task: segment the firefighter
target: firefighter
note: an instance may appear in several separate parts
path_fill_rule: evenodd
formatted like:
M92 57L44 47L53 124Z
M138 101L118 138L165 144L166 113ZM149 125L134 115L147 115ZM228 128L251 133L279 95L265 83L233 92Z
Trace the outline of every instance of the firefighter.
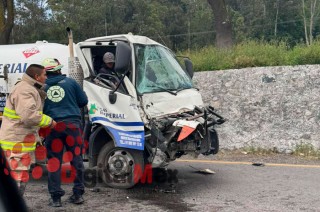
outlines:
M40 127L55 127L56 123L52 118L42 113L46 94L42 89L47 78L44 66L33 64L27 68L25 73L22 77L22 80L14 86L6 101L3 115L2 124L0 131L0 145L4 151L11 170L10 173L11 175L17 183L21 195L23 196L26 185L29 179L29 173L30 165L35 162L35 158L34 151L36 147L36 143L40 141L38 131Z

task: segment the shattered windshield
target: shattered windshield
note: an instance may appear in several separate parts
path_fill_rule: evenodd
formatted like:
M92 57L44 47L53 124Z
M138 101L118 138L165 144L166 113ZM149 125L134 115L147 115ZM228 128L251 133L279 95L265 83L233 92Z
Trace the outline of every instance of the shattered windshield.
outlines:
M135 45L135 55L137 63L136 62L137 78L136 86L139 94L155 92L172 91L179 91L185 89L192 88L193 86L191 78L187 75L173 55L169 50L161 46L153 45Z

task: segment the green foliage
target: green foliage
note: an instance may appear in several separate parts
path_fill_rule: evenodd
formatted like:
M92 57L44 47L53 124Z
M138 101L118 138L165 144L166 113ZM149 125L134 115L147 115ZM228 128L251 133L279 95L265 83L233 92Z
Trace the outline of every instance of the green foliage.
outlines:
M296 147L294 151L293 152L294 156L295 155L307 157L317 157L319 160L320 156L320 151L319 149L315 149L313 145L308 143L301 143L298 145L296 145Z
M13 30L14 40L15 43L32 42L39 40L45 40L47 35L46 28L47 18L45 13L48 8L46 6L42 1L21 0L16 3L15 7L17 15L15 20L16 24Z
M75 42L78 42L87 39L91 37L102 36L105 34L105 20L106 2L103 0L72 0L74 1L66 0L48 0L48 4L51 11L49 18L48 28L47 26L46 30L50 33L48 33L49 38L47 39L50 41L62 43L67 43L66 30L65 32L66 27L71 27L73 34Z
M320 50L319 46L320 44L320 40L316 41L310 46L307 46L304 44L299 45L295 46L291 52L289 54L289 63L293 65L306 64L320 64Z
M287 42L283 41L281 42L249 41L245 41L235 46L231 49L227 51L217 49L211 46L189 52L185 51L178 54L182 55L186 55L190 57L193 62L195 71L199 71L218 70L250 67L273 66L293 65L316 64L320 64L320 41L315 41L310 47L303 44L297 46L293 48L289 48Z
M217 49L212 46L208 46L210 47L203 48L197 51L193 51L192 50L190 54L183 52L179 54L184 55L188 55L191 59L193 62L195 71L214 70L224 69L228 69L232 68L231 63L232 65L232 60L231 62L232 57L229 57L233 54L231 50L221 50Z
M235 68L239 68L261 66L275 66L283 64L286 60L286 54L287 48L285 43L281 42L279 44L275 43L274 44L265 42L264 41L260 42L252 41L247 41L238 45L234 48L233 65L231 65Z
M232 24L234 41L237 45L230 51L219 52L213 48L216 31L214 24L214 16L207 0L79 0L20 0L15 2L15 25L13 29L12 38L13 43L32 43L38 40L46 40L50 42L67 43L67 36L65 30L67 26L72 27L75 43L89 38L107 35L132 33L147 36L167 46L175 51L192 50L197 70L240 68L249 66L284 65L310 63L310 64L319 63L319 50L312 45L309 49L302 45L294 46L304 42L305 35L301 1L275 0L226 0L227 9ZM318 6L314 14L315 21L312 33L313 37L319 36L320 28L318 23L320 11ZM307 22L311 14L310 7L310 0L306 0L305 9ZM287 46L292 47L292 51L287 50ZM207 46L207 50L201 49ZM316 41L314 45L320 44ZM208 51L209 55L205 55Z
M203 46L214 42L213 24L212 11L205 0L117 0L21 0L16 3L17 13L17 18L13 39L13 43L25 43L34 42L37 40L48 40L49 42L66 43L67 39L65 28L69 26L73 31L74 41L77 42L90 38L116 34L126 34L130 32L134 34L144 35L152 38L175 50ZM205 31L209 31L209 34L201 34ZM193 36L193 33L197 35L200 31L200 36Z
M268 155L276 153L279 153L277 149L275 148L270 149L260 148L262 147L246 146L248 147L244 147L240 149L243 152L241 153L256 155Z

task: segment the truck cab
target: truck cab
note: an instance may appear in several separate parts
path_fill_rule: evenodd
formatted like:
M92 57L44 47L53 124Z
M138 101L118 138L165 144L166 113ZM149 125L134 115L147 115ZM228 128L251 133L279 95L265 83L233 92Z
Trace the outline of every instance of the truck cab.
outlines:
M89 166L103 170L98 172L107 185L117 188L129 188L138 182L145 167L166 167L169 162L186 154L201 155L217 154L219 147L218 137L213 125L224 123L224 119L214 111L212 107L204 105L198 89L194 87L192 80L193 73L191 60L184 58L184 64L181 64L173 52L168 48L147 37L128 34L118 35L92 38L77 44L75 50L82 69L81 73L83 77L83 88L88 97L87 118L85 122L85 138L88 142ZM113 73L106 74L99 73L102 63L102 57L107 52L112 52L115 56L115 67Z

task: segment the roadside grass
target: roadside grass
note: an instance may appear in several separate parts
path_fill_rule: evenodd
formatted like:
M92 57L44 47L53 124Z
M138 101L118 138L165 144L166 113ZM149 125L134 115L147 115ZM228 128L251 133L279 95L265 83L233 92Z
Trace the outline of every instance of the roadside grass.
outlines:
M296 46L289 52L288 57L288 63L292 65L314 64L320 64L320 51L319 44L320 46L320 41L318 41L312 45L307 47L307 46L301 44Z
M246 41L236 45L230 49L218 49L212 46L207 46L207 47L195 50L179 52L179 55L186 55L192 60L195 72L196 71L225 70L226 69L236 69L248 67L282 66L291 65L320 64L320 40L316 40L312 45L308 46L304 44L299 44L292 48L284 41L279 42L271 41L273 42L259 41Z
M240 149L241 153L244 154L262 155L266 155L275 154L279 153L277 149L276 148L268 149L263 148L259 147L249 146L248 147L244 147Z
M289 154L296 156L307 158L318 159L320 159L320 149L316 149L312 144L308 143L302 143L297 145L296 145L295 149L290 153ZM276 149L278 148L266 149L260 147L248 146L249 147L244 147L239 149L238 152L241 152L242 154L249 155L266 155L279 154L283 154Z
M302 143L298 145L297 145L295 149L292 153L294 155L305 157L308 157L320 159L320 150L315 148L312 144L306 143Z

